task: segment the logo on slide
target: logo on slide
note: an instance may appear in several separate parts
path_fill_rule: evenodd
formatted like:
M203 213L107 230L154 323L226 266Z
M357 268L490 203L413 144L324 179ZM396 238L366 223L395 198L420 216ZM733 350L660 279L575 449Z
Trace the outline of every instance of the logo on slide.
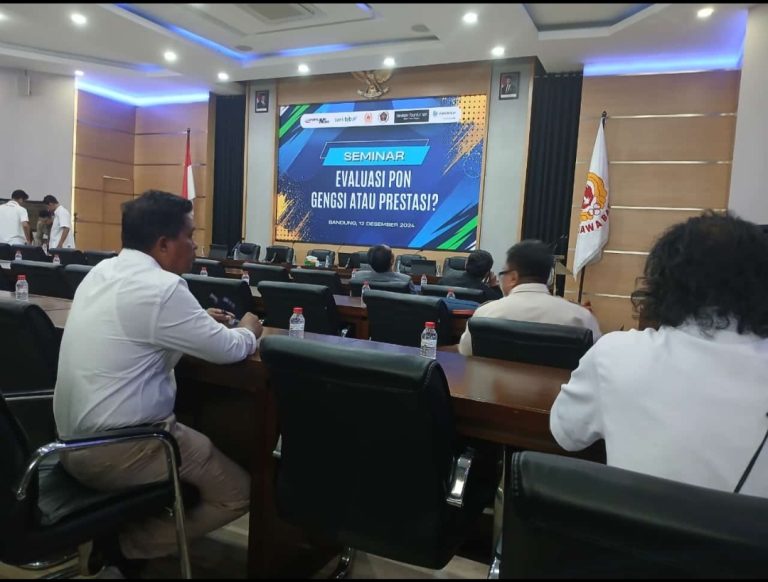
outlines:
M364 119L365 123L372 123L373 119L373 115L369 112L368 112L364 115Z

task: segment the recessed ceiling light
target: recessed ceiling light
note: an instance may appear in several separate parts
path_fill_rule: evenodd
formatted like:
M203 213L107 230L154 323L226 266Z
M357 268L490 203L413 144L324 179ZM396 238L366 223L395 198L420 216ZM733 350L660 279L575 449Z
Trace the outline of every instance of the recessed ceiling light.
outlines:
M75 76L80 77L84 76L84 72L80 70L77 70L74 72Z
M499 57L504 55L506 49L502 46L496 46L491 50L491 54L495 57Z
M386 57L383 62L383 66L386 67L394 67L396 63L395 59L392 57Z
M229 79L229 75L225 72L219 72L218 75L218 79L221 81L228 81Z
M704 19L709 17L713 14L714 10L714 8L710 7L706 7L699 10L698 9L697 15L699 18Z
M169 62L174 62L177 60L177 56L175 52L171 51L165 51L164 56L165 60Z
M463 19L464 23L469 24L474 24L478 21L478 17L477 13L473 12L467 12L463 17Z
M87 19L84 15L77 13L72 13L70 17L73 23L81 26L86 24L87 23Z
M298 65L298 72L301 74L305 74L309 73L309 66L303 63Z
M0 21L2 21L7 20L7 16L5 14L1 13L0 14Z

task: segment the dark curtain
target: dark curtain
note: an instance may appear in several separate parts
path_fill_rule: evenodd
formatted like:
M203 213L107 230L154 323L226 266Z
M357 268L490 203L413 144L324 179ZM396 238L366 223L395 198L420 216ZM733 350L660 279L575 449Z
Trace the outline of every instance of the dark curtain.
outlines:
M215 124L214 190L212 240L213 244L225 244L230 251L242 238L243 201L244 185L245 115L246 99L245 95L227 96L216 95Z
M573 191L583 75L578 73L537 74L534 78L529 146L522 231L523 238L536 238L552 244L555 254L565 255L567 251Z

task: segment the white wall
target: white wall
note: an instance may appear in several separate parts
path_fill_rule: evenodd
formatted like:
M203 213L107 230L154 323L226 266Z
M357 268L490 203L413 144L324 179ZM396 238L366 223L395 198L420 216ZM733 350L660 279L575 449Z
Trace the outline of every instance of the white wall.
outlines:
M747 28L740 85L729 203L729 208L743 218L759 224L768 224L768 115L766 111L766 92L768 92L768 68L765 64L765 58L768 53L768 6L760 5L750 9Z
M41 200L45 195L52 194L66 207L71 208L74 122L75 110L75 87L73 78L69 77L30 72L31 86L31 95L26 95L27 85L23 71L8 69L0 69L0 162L0 197L9 198L12 190L21 189L27 192L32 200Z

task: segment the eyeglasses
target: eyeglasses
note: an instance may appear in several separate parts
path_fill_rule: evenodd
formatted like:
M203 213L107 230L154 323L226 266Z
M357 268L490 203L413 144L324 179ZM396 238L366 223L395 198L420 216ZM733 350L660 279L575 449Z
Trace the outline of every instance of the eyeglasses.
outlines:
M498 273L498 277L502 277L506 275L512 271L510 270L503 270Z

